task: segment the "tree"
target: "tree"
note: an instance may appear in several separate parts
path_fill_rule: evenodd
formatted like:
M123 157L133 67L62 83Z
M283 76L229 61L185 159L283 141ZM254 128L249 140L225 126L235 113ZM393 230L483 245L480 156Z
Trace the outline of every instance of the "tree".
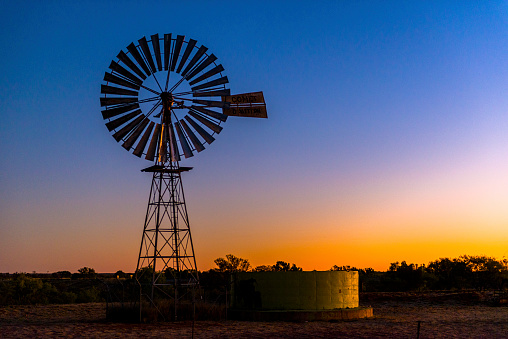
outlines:
M83 268L78 269L79 274L83 277L88 278L92 278L96 276L97 275L94 269L92 268L87 267L83 267Z
M339 266L335 265L329 270L334 271L360 271L355 267L350 267L349 265L343 266Z
M292 264L282 261L277 261L275 265L272 266L272 270L275 271L302 271L302 268L298 267L294 264Z
M227 254L225 258L218 258L213 261L217 266L217 271L222 272L244 272L249 270L251 266L247 259L243 259L235 256L231 254Z
M426 267L426 271L435 277L435 282L431 288L436 289L446 289L459 288L459 289L471 287L472 277L472 270L464 261L459 258L450 259L448 258L440 258L440 259L432 262Z
M384 289L391 291L401 291L420 290L424 288L426 283L424 278L425 266L411 263L412 264L407 264L405 260L400 263L398 262L391 263L386 275Z
M52 273L52 277L60 279L67 278L71 278L72 275L70 271L57 271L59 272Z
M54 296L58 294L57 289L52 285L50 283L44 282L39 278L33 278L29 276L24 274L20 274L15 280L14 291L14 299L16 303L23 304L48 304Z
M294 264L289 263L282 261L277 261L275 265L260 265L253 269L253 271L257 272L274 271L302 271L302 268L297 266Z
M503 281L503 276L508 270L504 261L498 261L494 258L485 256L472 256L464 255L459 257L459 258L470 270L472 274L472 281L475 288L482 290L488 288L501 288Z
M252 270L255 272L262 272L273 271L273 266L271 265L261 265L256 267Z
M372 274L376 271L373 268L369 267L367 268L357 270L361 273L360 274L364 273L362 274Z

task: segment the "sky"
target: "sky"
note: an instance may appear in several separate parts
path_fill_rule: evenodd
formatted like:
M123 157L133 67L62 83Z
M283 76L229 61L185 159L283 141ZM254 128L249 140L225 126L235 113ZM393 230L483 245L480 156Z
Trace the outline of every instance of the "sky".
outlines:
M217 140L200 154L180 163L195 168L182 176L198 268L203 271L214 267L213 260L229 253L248 259L253 266L273 264L279 260L297 264L305 270L329 270L334 264L385 270L395 261L425 264L438 258L485 254L499 259L508 258L508 5L507 1L241 1L9 1L0 2L0 227L0 272L53 272L90 266L98 272L135 271L151 181L151 174L139 172L151 164L125 151L105 128L99 103L101 81L111 61L132 42L156 33L182 34L208 47L224 66L232 93L263 91L269 119L229 118Z

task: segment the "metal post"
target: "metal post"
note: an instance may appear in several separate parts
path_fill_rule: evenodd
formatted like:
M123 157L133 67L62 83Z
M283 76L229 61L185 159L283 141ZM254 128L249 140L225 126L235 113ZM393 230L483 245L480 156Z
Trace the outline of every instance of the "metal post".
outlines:
M175 257L178 260L175 260L176 266L176 272L180 272L179 257L179 248L178 243L179 243L177 227L177 222L178 218L177 213L177 205L176 192L175 177L172 172L170 177L171 181L171 199L173 203L172 206L172 225L174 236L174 245ZM177 273L174 277L174 321L177 321L178 289L178 277ZM174 169L173 163L171 161L171 169Z
M156 230L155 243L153 249L153 261L152 265L153 271L152 275L151 294L151 300L154 301L154 293L156 278L156 271L158 243L158 237L160 226L160 212L162 197L162 173L154 172L154 176L153 180L159 179L158 192L158 198L156 212ZM157 178L157 174L159 175Z

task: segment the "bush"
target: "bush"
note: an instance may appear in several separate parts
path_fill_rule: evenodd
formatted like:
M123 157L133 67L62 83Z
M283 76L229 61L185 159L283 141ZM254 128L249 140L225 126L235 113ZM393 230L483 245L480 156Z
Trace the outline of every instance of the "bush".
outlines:
M33 278L24 274L20 274L13 282L13 287L6 292L11 294L10 300L16 304L44 304L53 303L59 294L58 290L53 285L38 278Z
M76 302L80 303L99 302L104 301L102 297L100 296L100 292L97 288L93 287L86 289L80 291L77 296L76 301Z

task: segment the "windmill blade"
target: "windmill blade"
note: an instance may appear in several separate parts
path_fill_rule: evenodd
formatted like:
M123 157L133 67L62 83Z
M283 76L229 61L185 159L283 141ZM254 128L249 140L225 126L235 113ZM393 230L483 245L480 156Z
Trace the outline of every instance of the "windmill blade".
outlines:
M135 104L132 104L116 108L103 110L102 113L103 119L108 119L112 117L116 116L120 114L125 113L134 109L139 108L139 104L137 103L133 103Z
M156 149L161 130L161 126L160 124L156 124L156 126L150 142L150 144L146 154L145 159L152 161L154 160L155 154Z
M106 85L101 85L101 93L104 94L115 94L120 95L137 96L139 92L126 89L119 88Z
M228 83L228 79L227 76L226 76L202 84L191 88L192 91L194 91L219 85Z
M211 117L219 120L223 122L224 122L227 120L227 116L223 114L206 108L199 106L193 106L195 105L191 106L191 110L196 110L202 113Z
M148 127L142 137L140 141L136 147L133 153L136 156L140 158L148 141L149 136L150 136L152 131L155 124L154 122L150 122L149 126Z
M157 68L159 72L160 71L162 70L162 64L160 51L159 38L158 34L156 34L151 36L151 40L154 51L157 64Z
M104 77L104 81L106 81L109 83L114 83L114 84L134 89L139 90L140 86L134 83L132 83L128 81L106 72Z
M197 78L189 82L189 86L190 84L191 86L206 79L223 71L225 70L221 64L217 66L203 74Z
M203 151L205 148L198 138L197 137L192 131L183 119L181 119L180 122L181 125L184 129L186 133L189 137L195 149L199 152Z
M145 37L142 38L138 40L138 41L146 59L147 59L148 63L153 74L154 73L156 72L156 68L146 39Z
M211 144L215 139L190 117L191 116L186 115L185 118L190 124L200 135L208 144Z
M142 121L135 129L128 139L123 143L122 148L123 146L126 150L130 150L132 146L136 141L138 139L142 132L145 128L149 121L150 120L146 118L142 120Z
M131 54L144 71L148 77L149 75L150 77L151 73L149 69L139 52L133 42L127 48Z
M133 119L141 113L142 113L140 109L120 117L107 123L106 124L106 128L107 127L109 131L111 131L115 129L129 121Z
M177 35L174 51L172 55L171 68L171 69L169 70L174 71L180 52L183 42L185 37L181 35Z
M230 107L230 103L229 102L217 101L205 100L195 99L191 99L192 102L195 103L210 107L228 108Z
M109 67L111 69L121 75L131 80L135 83L139 85L140 85L144 82L114 61L112 61Z
M143 73L127 55L122 51L120 51L120 52L117 56L119 59L121 61L126 65L140 77L143 79L146 79L146 77Z
M209 120L194 112L190 111L189 110L189 114L204 125L216 133L218 133L218 134L222 131L222 127L215 123Z
M190 71L199 60L204 54L208 49L208 48L202 45L198 50L187 66L182 73L182 77L186 75L188 71Z
M179 74L183 66L187 60L194 47L197 42L196 40L192 39L190 39L185 50L180 62L176 71Z
M170 129L169 131L170 133L170 142L171 160L174 161L179 161L181 160L178 148L177 141L175 134L175 132L172 124L169 125Z
M214 62L218 58L213 54L211 54L193 70L185 76L187 80L189 80L193 78L193 77L204 69L209 65Z
M204 97L225 96L229 96L230 94L230 89L222 89L222 90L202 91L197 92L193 92L193 97Z
M124 136L125 136L135 128L145 117L142 113L137 118L126 125L121 129L115 133L114 132L113 136L118 143Z
M171 51L171 44L172 40L171 38L171 34L164 34L164 70L167 71L168 69Z
M138 98L124 97L109 97L107 98L100 98L100 105L103 106L110 106L114 105L123 104L133 103L138 101Z
M187 141L183 131L180 124L177 122L174 123L180 142L180 144L184 153L185 158L188 158L193 156L193 154L189 145Z

